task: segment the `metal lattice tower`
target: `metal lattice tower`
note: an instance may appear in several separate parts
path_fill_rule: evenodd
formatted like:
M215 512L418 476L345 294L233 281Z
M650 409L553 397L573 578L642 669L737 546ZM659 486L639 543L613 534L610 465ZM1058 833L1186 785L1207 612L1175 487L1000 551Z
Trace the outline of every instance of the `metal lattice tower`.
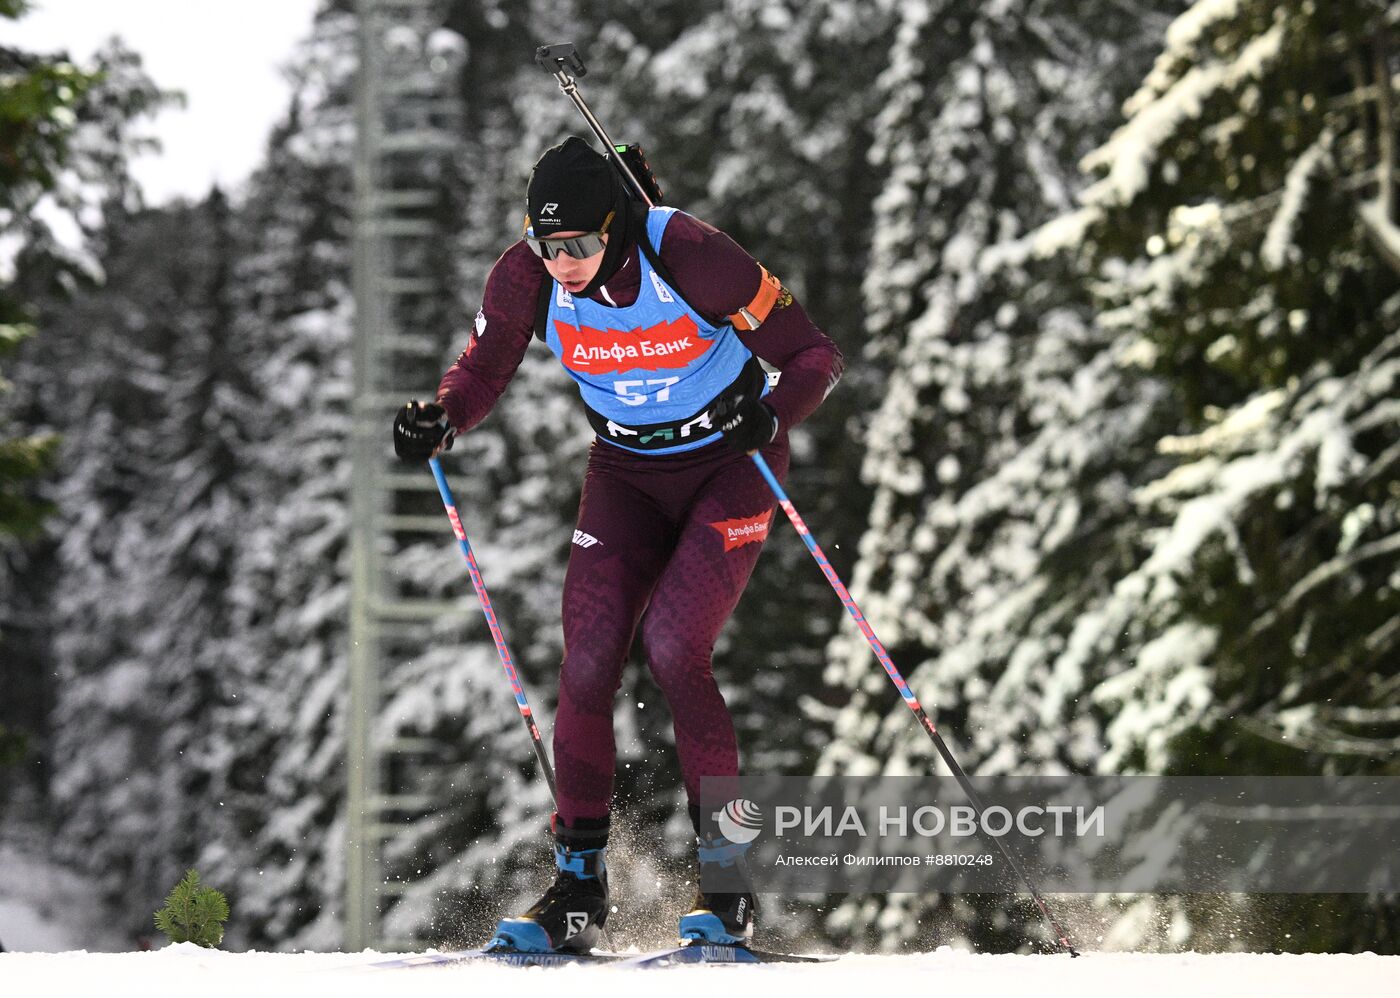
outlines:
M401 760L434 750L425 740L375 741L374 730L380 704L381 678L429 620L462 607L414 594L390 569L395 552L415 534L441 536L445 523L440 511L431 516L421 507L425 492L437 497L431 476L394 463L388 423L396 407L409 398L433 398L446 350L440 310L451 294L443 263L453 230L444 201L461 141L461 100L456 88L465 47L461 37L444 29L447 0L356 0L359 61L356 103L357 138L354 171L354 405L352 457L352 587L350 619L345 943L353 950L382 944L381 917L403 883L386 877L382 847L398 828L433 805L396 776Z

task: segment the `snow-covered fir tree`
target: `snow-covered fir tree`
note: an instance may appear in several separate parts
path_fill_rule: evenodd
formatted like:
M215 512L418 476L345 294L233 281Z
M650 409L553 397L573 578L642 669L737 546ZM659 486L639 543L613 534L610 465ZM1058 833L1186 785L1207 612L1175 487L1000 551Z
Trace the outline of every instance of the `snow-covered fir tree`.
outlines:
M36 213L37 206L54 200L54 189L65 175L78 120L75 110L97 80L60 56L41 56L0 46L0 72L5 78L6 151L0 167L0 357L7 367L0 370L0 607L0 722L7 730L1 735L0 814L5 812L19 780L12 780L10 766L20 762L23 748L42 733L33 723L45 713L48 696L47 670L33 666L43 655L37 607L42 603L17 583L34 551L32 543L49 508L36 495L38 476L52 465L57 438L19 430L21 405L3 375L20 343L34 334L31 294L60 276L83 271L61 251L50 228ZM0 4L0 20L7 21L23 13L23 7L10 0ZM38 767L29 765L25 775L31 778Z
M174 295L169 283L128 293L89 292L94 283L133 266L132 246L150 240L141 251L163 255L158 221L145 217L125 164L139 143L131 119L158 107L165 97L146 76L136 55L116 42L96 53L92 86L75 85L68 151L52 163L50 212L27 204L26 224L37 238L18 259L16 284L41 332L22 349L15 370L17 418L23 427L61 437L53 479L44 482L42 494L55 508L39 546L4 585L23 595L6 605L24 608L31 639L19 666L51 702L47 736L34 744L49 769L47 785L52 813L72 832L57 845L64 858L85 862L97 855L94 896L107 901L160 884L167 857L143 848L143 822L177 822L171 792L181 779L179 757L199 707L185 710L168 703L169 679L136 662L145 626L141 530L114 529L113 523L157 493L152 471L152 427L166 412L160 394L166 375L151 347L169 328L166 312ZM67 248L39 217L68 219ZM108 647L93 638L104 633L120 636ZM23 197L24 184L10 190Z
M220 580L237 539L238 517L225 503L228 467L171 461L180 435L199 433L211 449L224 427L208 427L180 402L188 400L179 386L197 372L177 359L205 358L209 337L222 337L216 308L206 308L219 265L218 226L208 209L121 215L118 239L109 237L101 259L107 286L47 312L45 356L31 360L30 374L44 373L34 396L48 426L63 433L50 562L36 564L30 584L45 583L56 683L52 797L62 821L61 845L69 858L93 867L109 899L165 890L179 874L180 860L203 836L198 803L199 766L193 745L207 729L208 711L216 701L218 662L207 653L221 629Z
M1395 425L1386 415L1395 393L1400 277L1394 191L1395 61L1391 45L1400 7L1392 3L1288 4L1201 2L1171 26L1164 52L1127 106L1128 121L1086 164L1097 176L1071 226L1084 228L1078 248L1095 266L1102 317L1129 357L1170 389L1181 425L1153 443L1169 466L1135 495L1145 547L1100 620L1081 632L1086 647L1100 647L1118 620L1132 636L1122 656L1109 655L1089 695L1108 716L1102 765L1170 772L1381 773L1394 771L1394 700L1400 669ZM1367 947L1395 931L1395 899L1309 898L1290 907L1291 943L1263 934L1249 942L1266 945ZM1207 906L1190 910L1193 940L1210 939L1216 921Z
M1397 120L1378 95L1393 84L1394 61L1384 47L1400 7L1378 3L1286 4L1200 2L1173 24L1154 69L1125 107L1129 120L1084 162L1097 175L1072 223L1085 229L1077 249L1094 261L1102 323L1120 339L1126 356L1171 390L1182 419L1176 432L1155 442L1170 471L1137 493L1148 557L1122 583L1134 616L1196 633L1157 658L1158 669L1112 667L1096 699L1116 706L1104 766L1198 771L1228 757L1230 768L1349 771L1393 764L1391 739L1382 730L1387 684L1397 667L1394 426L1387 426L1385 400L1393 394L1400 264L1391 255L1396 243L1392 170L1378 163L1393 152Z
M1041 721L1045 661L1073 626L1078 606L1065 596L1079 567L1064 556L1098 528L1100 504L1125 494L1123 445L1131 427L1151 418L1153 397L1126 389L1091 319L1089 304L1058 271L985 266L986 254L1072 207L1078 159L1107 134L1116 104L1148 64L1152 11L1116 4L906 4L879 87L887 95L871 156L886 182L876 204L873 256L864 289L870 341L865 360L889 373L880 404L864 431L864 477L876 490L852 588L868 618L966 766L981 772L1067 766L1086 730ZM848 694L839 710L808 704L834 735L822 766L851 774L923 772L935 767L933 746L918 730L859 634L848 628L832 645L828 681ZM846 902L828 922L828 930L888 947L965 937L982 946L1009 947L1038 932L1032 910L1015 919L984 899L894 895ZM1095 586L1096 567L1079 585Z
M222 803L223 832L201 844L200 870L229 894L240 914L229 931L232 943L331 945L340 939L340 901L344 880L343 826L346 627L348 597L351 164L354 20L331 7L319 15L293 69L294 95L288 119L274 130L265 164L252 178L237 215L242 240L233 278L239 299L232 336L249 344L245 374L259 403L259 417L237 471L250 500L227 596L233 638L214 725L221 753L211 769L209 795Z
M1127 122L1083 162L1093 174L1077 209L1019 239L978 249L972 275L1025 286L1017 272L1052 273L1067 266L1100 316L1089 324L1048 313L1030 353L1061 369L1039 385L1035 363L1012 380L1034 421L1053 413L1048 432L977 468L984 480L959 498L964 464L948 441L889 453L869 471L887 483L877 500L859 582L913 671L911 684L949 720L965 762L985 772L1017 768L1171 772L1300 772L1373 770L1392 758L1385 706L1396 660L1393 531L1394 434L1381 415L1393 384L1395 285L1375 168L1395 119L1375 113L1392 71L1368 41L1391 30L1382 4L1257 4L1204 0L1172 23L1154 67L1125 107ZM839 718L830 763L853 768L907 765L899 748L916 745L896 707L865 706L865 690ZM1117 942L1214 944L1209 907L1143 904L1119 922ZM1257 940L1271 946L1359 945L1385 928L1356 904L1314 904L1307 934ZM942 388L943 401L893 392L882 413L892 434L927 421L945 436L968 405ZM915 324L901 359L937 381L953 346L936 338L932 363L913 355ZM869 664L849 656L849 683ZM1010 525L1015 543L986 543ZM885 543L892 523L907 544ZM908 910L896 901L866 914ZM1029 494L1019 518L1003 517ZM1174 910L1173 933L1157 932Z

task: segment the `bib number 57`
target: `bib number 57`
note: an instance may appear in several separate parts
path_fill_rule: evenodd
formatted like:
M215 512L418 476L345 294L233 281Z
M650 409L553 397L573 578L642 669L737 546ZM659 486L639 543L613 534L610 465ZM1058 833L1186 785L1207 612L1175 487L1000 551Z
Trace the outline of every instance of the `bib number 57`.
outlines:
M673 378L614 381L614 391L623 403L632 406L643 405L650 401L664 402L669 400L671 387L678 383L681 378ZM653 396L652 389L657 389Z

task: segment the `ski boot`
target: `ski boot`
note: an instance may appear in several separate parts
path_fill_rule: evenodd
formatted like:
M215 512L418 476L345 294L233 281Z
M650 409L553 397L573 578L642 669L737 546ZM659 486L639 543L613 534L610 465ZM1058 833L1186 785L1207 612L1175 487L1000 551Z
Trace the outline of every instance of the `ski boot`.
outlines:
M541 899L521 916L501 919L485 950L510 950L529 953L568 952L588 952L596 943L609 913L607 877L604 855L608 834L608 819L580 819L573 825L567 825L556 813L550 821L555 840L556 879Z
M757 906L743 859L748 844L736 844L717 833L708 835L700 831L699 808L691 807L691 818L697 830L697 852L700 880L691 910L679 917L678 934L683 943L740 946L747 947L751 943ZM706 891L706 883L713 885L743 887L742 891Z

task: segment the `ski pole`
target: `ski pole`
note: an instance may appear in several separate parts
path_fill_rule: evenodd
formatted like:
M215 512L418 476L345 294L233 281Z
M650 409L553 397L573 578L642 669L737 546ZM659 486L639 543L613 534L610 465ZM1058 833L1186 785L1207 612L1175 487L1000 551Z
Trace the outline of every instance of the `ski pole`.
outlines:
M750 455L794 527L844 606L852 617L903 699L932 740L937 750L975 809L981 827L985 808L967 776L952 754L933 722L915 696L844 584L812 536L807 526L762 456L756 451ZM1076 958L1079 954L1051 912L1039 891L1019 863L996 836L988 836L1025 885L1060 946Z
M554 771L503 634L493 608L483 579L461 521L452 493L437 457L431 457L429 463L447 514L467 563L469 575L486 619L504 669L511 686L521 716L529 733L535 755L546 780L556 811L559 805ZM606 948L613 949L610 935L605 927L599 926L601 937Z
M529 733L534 751L556 807L558 802L554 772L520 680L511 654L491 603L489 595L460 518L452 493L437 457L431 457L429 463L449 519L468 566L468 572L511 687L520 713Z

